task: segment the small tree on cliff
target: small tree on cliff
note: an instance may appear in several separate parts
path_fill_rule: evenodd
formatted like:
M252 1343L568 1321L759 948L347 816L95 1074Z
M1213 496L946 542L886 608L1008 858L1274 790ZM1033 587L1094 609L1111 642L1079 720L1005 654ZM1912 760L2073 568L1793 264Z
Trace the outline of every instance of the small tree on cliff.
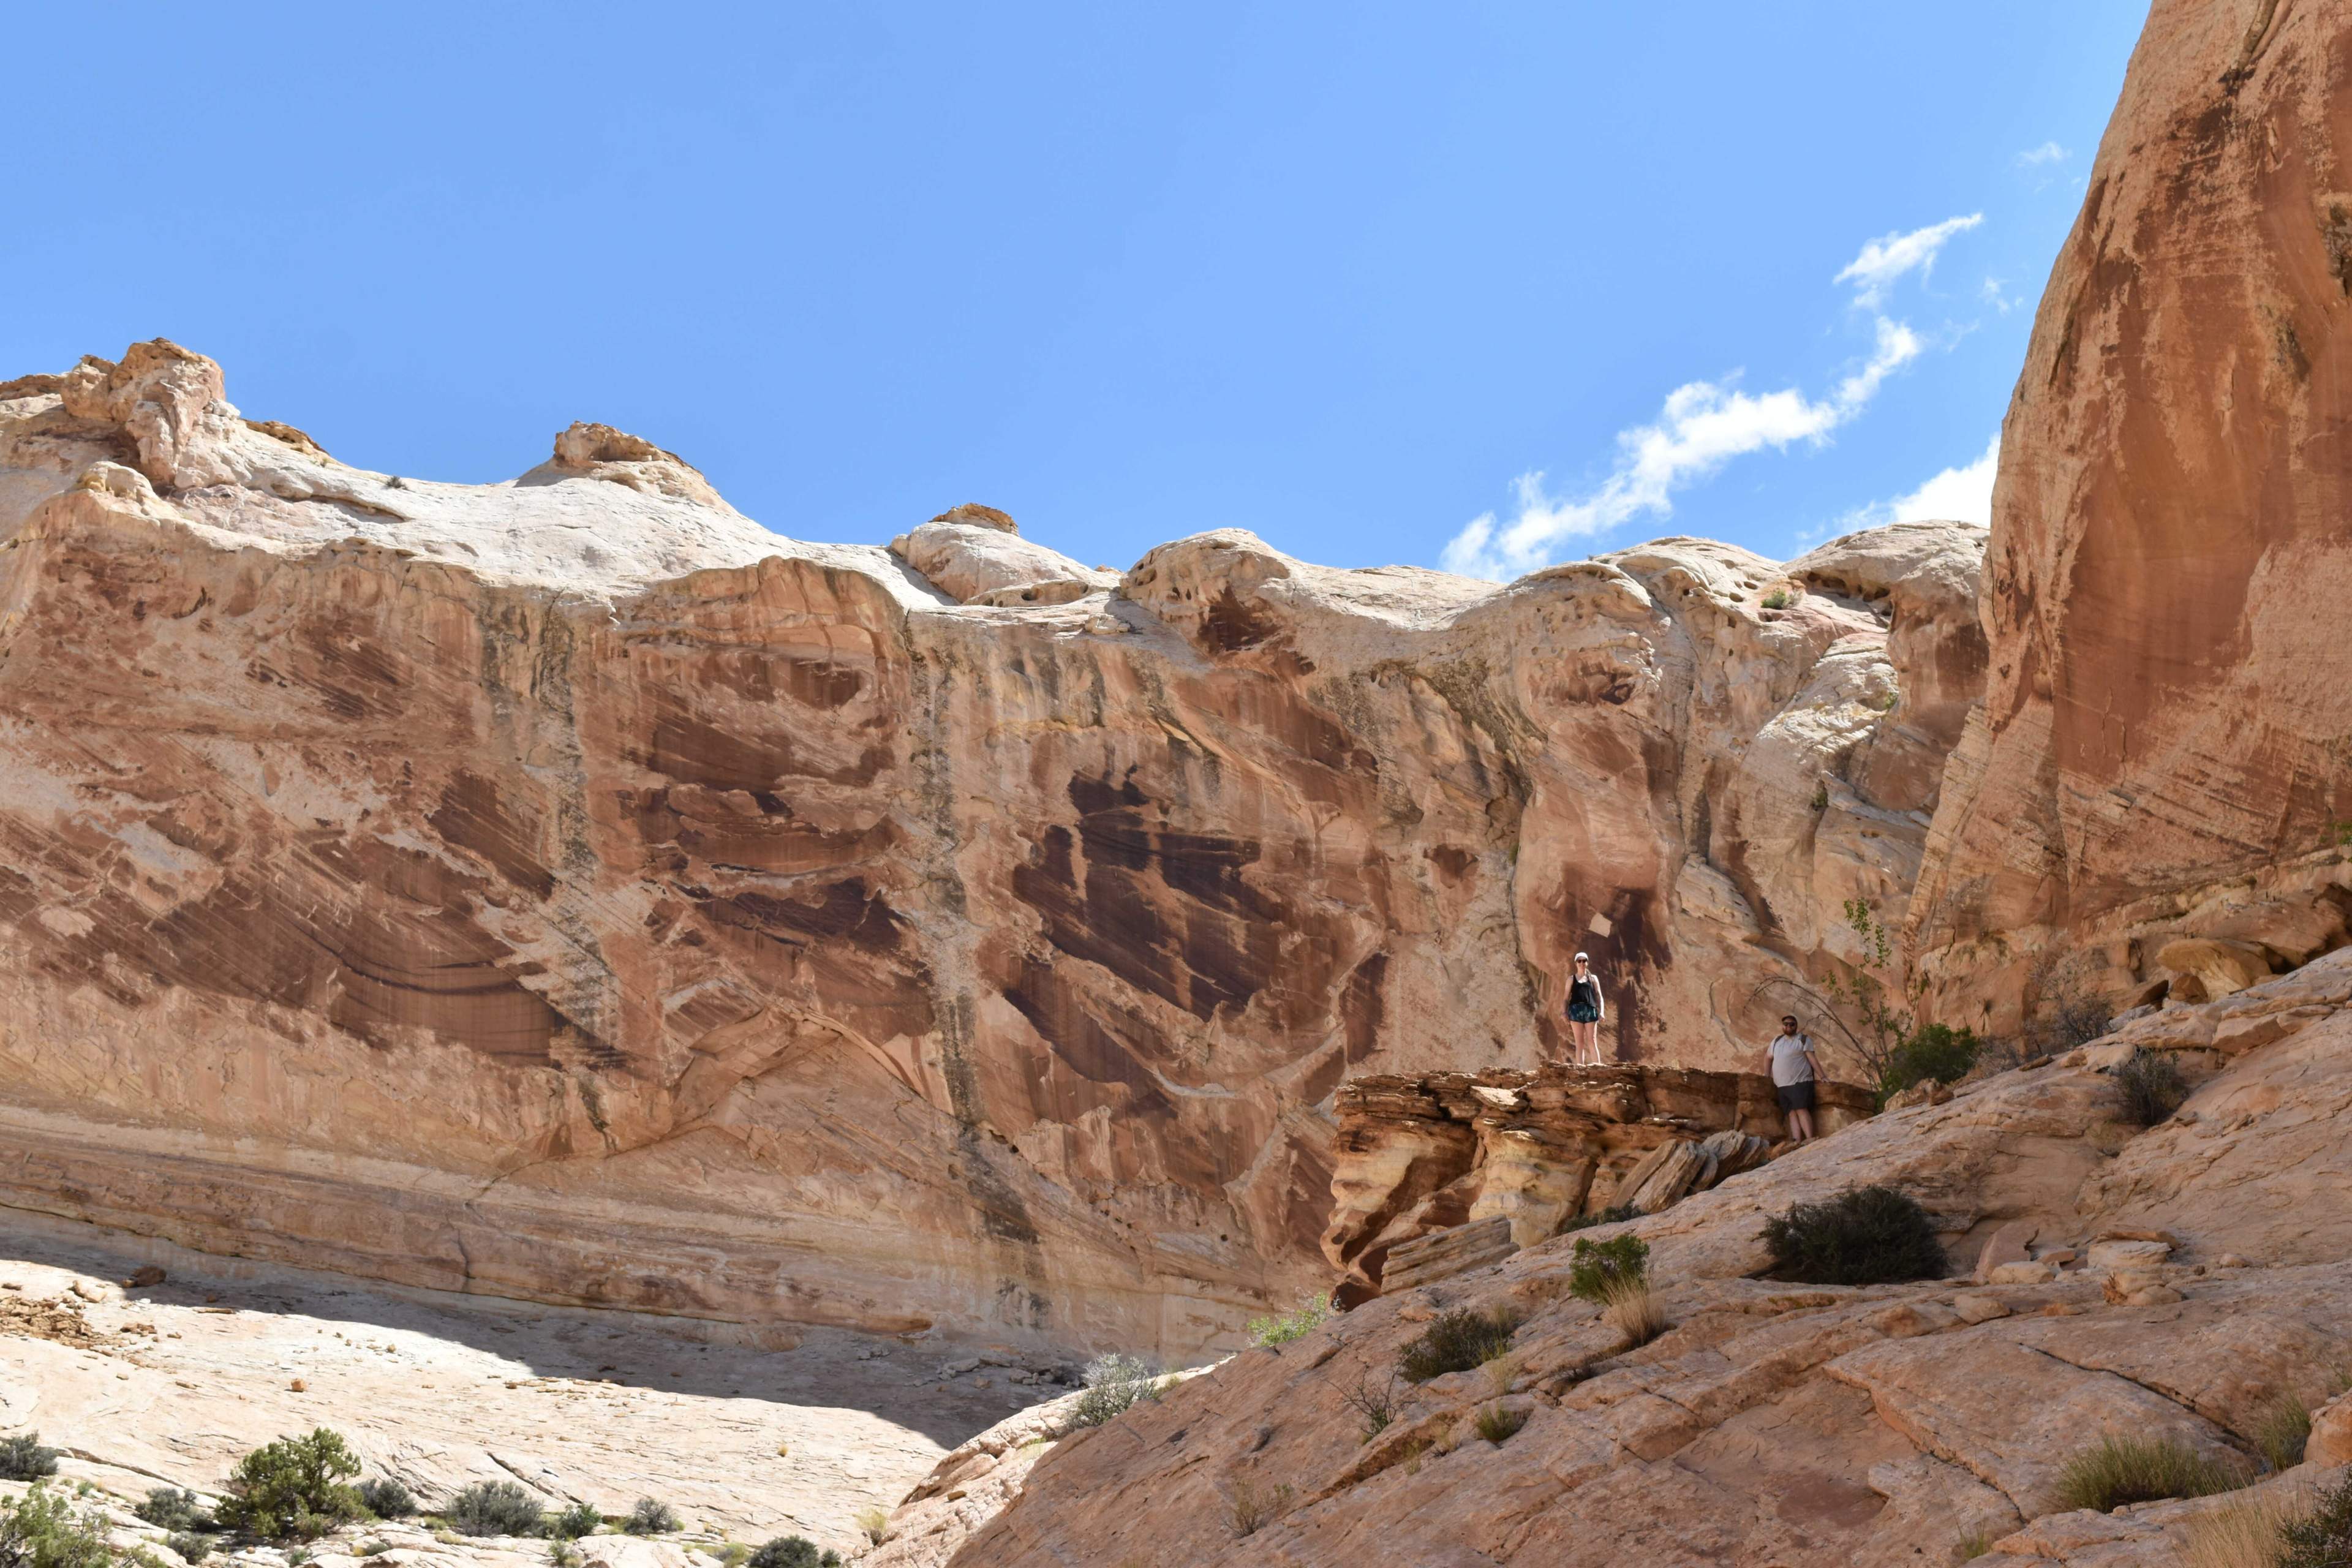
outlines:
M1862 956L1843 980L1833 973L1823 985L1836 1011L1856 1026L1849 1035L1874 1083L1886 1080L1898 1053L1913 1032L1915 1020L1909 1007L1895 1005L1898 1000L1907 1001L1896 973L1893 936L1868 900L1855 897L1843 905L1847 923L1858 942Z

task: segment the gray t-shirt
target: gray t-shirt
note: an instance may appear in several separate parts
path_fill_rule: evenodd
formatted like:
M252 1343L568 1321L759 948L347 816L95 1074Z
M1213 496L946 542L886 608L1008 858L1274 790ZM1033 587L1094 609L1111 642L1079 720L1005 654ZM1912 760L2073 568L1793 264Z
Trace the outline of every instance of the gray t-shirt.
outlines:
M1776 1088L1812 1081L1815 1076L1808 1054L1811 1049L1810 1038L1803 1035L1784 1035L1775 1037L1770 1046L1771 1076Z

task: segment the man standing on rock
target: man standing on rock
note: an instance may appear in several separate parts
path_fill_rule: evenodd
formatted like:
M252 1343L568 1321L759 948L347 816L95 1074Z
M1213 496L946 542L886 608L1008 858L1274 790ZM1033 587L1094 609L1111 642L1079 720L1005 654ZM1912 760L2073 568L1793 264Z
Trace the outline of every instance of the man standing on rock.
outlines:
M1776 1098L1792 1139L1800 1143L1814 1137L1813 1116L1820 1068L1810 1037L1800 1030L1798 1018L1790 1015L1781 1020L1782 1031L1768 1048L1768 1068L1776 1088Z

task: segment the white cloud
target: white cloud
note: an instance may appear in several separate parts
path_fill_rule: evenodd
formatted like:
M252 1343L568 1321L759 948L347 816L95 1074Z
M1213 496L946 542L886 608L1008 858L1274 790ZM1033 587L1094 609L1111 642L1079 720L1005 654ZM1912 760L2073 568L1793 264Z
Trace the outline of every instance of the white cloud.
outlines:
M1994 306L2005 316L2021 301L2006 293L2005 280L1988 275L1984 279L1979 294L1986 302Z
M1853 282L1856 287L1856 305L1875 309L1895 282L1916 268L1924 275L1930 270L1939 250L1954 235L1978 226L1982 221L1982 213L1955 217L1911 232L1887 235L1866 243L1859 256L1832 280L1838 283Z
M1841 534L1860 529L1903 521L1939 520L1988 523L2001 438L1997 430L1980 457L1965 466L1944 468L1906 495L1858 508L1838 520L1833 531ZM1807 542L1832 531L1825 529L1800 537Z
M2029 167L2050 164L2064 161L2071 156L2071 152L2053 141L2048 141L2039 146L2019 153L2016 160L2019 166Z
M1617 458L1602 483L1581 497L1554 497L1545 489L1542 472L1526 473L1515 481L1516 513L1507 521L1485 513L1463 528L1443 549L1442 563L1448 571L1503 580L1548 564L1567 542L1600 534L1645 514L1671 515L1673 492L1711 476L1734 458L1760 450L1826 443L1833 430L1862 414L1890 375L1923 353L1927 344L1906 323L1878 313L1874 349L1866 362L1840 380L1826 398L1815 401L1793 387L1755 395L1738 387L1739 374L1682 384L1668 395L1655 421L1619 433ZM1982 215L1969 215L1910 233L1874 239L1833 281L1855 283L1854 304L1875 311L1890 288L1906 273L1929 268L1937 252L1951 236L1979 225Z

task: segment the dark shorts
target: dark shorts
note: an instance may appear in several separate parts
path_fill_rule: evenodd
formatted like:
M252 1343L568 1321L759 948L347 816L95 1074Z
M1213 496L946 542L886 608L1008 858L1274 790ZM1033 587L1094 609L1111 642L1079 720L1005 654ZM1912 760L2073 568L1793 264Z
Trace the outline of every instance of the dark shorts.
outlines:
M1590 1005L1573 1004L1567 1009L1570 1021L1581 1024L1597 1023L1601 1016L1598 1008Z
M1815 1082L1809 1080L1794 1084L1777 1087L1776 1091L1779 1107L1783 1111L1805 1110L1810 1111L1815 1109Z

